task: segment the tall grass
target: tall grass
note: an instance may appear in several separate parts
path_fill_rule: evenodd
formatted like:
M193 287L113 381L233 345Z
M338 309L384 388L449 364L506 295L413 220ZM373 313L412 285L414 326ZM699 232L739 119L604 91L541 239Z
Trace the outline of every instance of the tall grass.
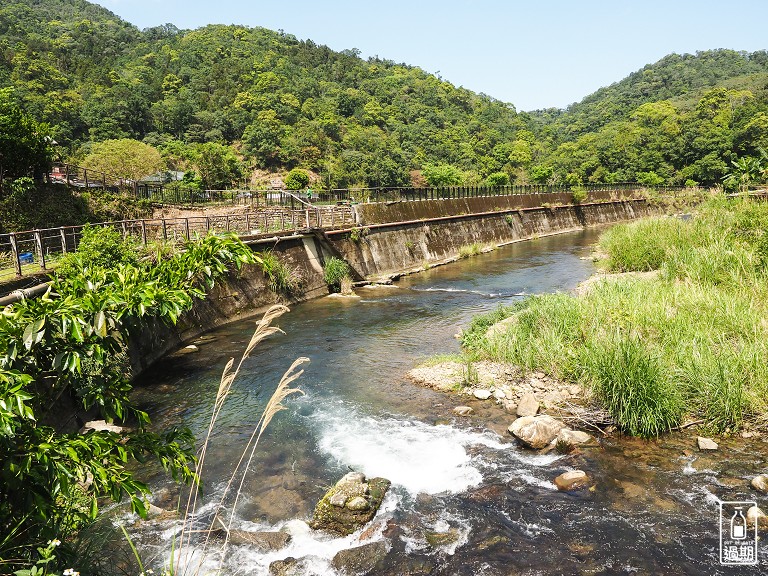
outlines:
M344 279L350 277L351 270L349 266L345 261L335 257L330 257L325 261L324 268L324 280L332 292L339 292L341 289L341 284Z
M704 204L695 218L687 221L663 218L616 226L601 237L601 247L607 252L609 269L616 271L662 270L657 278L625 278L599 282L580 298L565 294L535 295L516 307L477 319L464 335L463 344L481 355L535 369L587 385L628 433L651 437L674 426L685 413L704 420L713 431L735 430L747 420L768 423L768 289L758 250L768 235L768 204L717 199ZM501 332L487 338L485 333L490 322L511 315L516 318Z
M462 245L459 249L458 254L459 258L466 258L477 255L481 253L483 248L481 244L475 241L474 243L466 245Z
M267 279L268 288L274 293L289 296L298 290L300 285L300 281L287 265L282 262L272 251L265 251L258 254L260 258L263 272Z
M195 488L188 493L186 504L182 507L184 512L180 531L174 542L169 559L169 568L164 572L164 576L197 575L203 572L206 559L214 555L223 561L226 556L229 534L246 477L255 456L256 449L264 432L276 414L285 408L282 401L294 394L302 394L301 390L289 386L304 373L299 367L310 360L302 357L295 360L285 373L265 407L247 442L223 492L215 506L213 515L207 529L200 529L196 516L199 502L200 490ZM258 324L246 348L238 362L233 357L228 361L222 373L206 434L199 452L195 473L198 488L204 475L206 460L213 431L235 381L246 360L261 341L282 330L270 324L290 309L280 304L269 308ZM211 533L218 527L223 527L226 534L224 542L211 543ZM127 538L133 549L140 567L142 562L126 532Z

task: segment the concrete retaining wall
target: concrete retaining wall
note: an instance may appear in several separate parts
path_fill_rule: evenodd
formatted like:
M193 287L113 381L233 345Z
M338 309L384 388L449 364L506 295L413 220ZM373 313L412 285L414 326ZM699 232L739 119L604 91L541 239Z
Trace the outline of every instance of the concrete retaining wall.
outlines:
M555 206L556 202L570 202L569 194L536 194L529 195L399 203L391 205L365 205L358 207L358 216L367 223L388 218L395 219L385 223L376 223L352 230L329 232L326 237L308 235L286 236L268 241L243 238L258 251L270 249L303 280L300 293L289 296L279 296L269 290L265 276L259 266L248 266L217 283L206 299L195 302L191 311L183 315L176 327L155 322L147 325L130 340L130 351L134 375L138 375L159 358L190 340L218 326L254 315L277 302L291 303L328 294L323 278L322 263L331 255L341 256L364 278L373 279L379 276L395 274L455 259L461 247L474 243L496 246L528 238L652 215L660 211L641 199ZM540 207L542 202L551 203L552 207ZM502 203L515 208L500 209Z
M456 257L461 247L475 243L494 246L543 235L579 229L583 227L632 219L658 213L644 200L621 201L543 208L527 207L509 211L427 219L398 224L372 225L357 231L330 232L329 237L335 247L355 270L367 278L403 272ZM403 217L418 214L422 208L410 206L431 203L426 201L400 204L398 216ZM475 198L454 201L482 200Z
M287 236L277 240L249 242L255 251L270 250L301 279L301 292L291 295L277 295L267 287L267 279L259 265L248 265L217 282L205 299L195 301L192 309L181 317L177 325L171 326L155 320L145 326L131 338L129 348L133 373L135 377L165 354L181 347L183 343L224 324L253 316L276 303L288 303L306 300L327 294L328 290L323 278L322 264L319 257L317 243L313 236Z

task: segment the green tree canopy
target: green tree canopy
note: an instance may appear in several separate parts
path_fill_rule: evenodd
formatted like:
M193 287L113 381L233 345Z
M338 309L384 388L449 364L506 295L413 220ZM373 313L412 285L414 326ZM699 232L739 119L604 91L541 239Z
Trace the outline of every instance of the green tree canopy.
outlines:
M91 152L82 162L83 167L97 172L104 173L108 176L124 178L136 181L153 174L163 169L164 165L159 151L154 147L132 139L125 138L117 140L108 140L94 144Z
M30 176L36 176L46 169L51 160L51 152L50 141L47 137L48 126L38 123L29 115L23 111L16 101L13 90L9 88L0 89L0 190L1 192L4 180Z

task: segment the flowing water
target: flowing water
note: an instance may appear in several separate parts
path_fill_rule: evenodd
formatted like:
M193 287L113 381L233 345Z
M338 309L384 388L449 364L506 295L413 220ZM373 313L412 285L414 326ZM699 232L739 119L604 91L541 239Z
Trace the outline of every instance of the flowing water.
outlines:
M588 256L598 233L583 231L525 242L403 279L395 287L359 288L360 299L325 298L297 305L277 322L286 333L263 342L248 360L227 401L211 439L205 473L204 513L224 487L264 406L284 371L300 355L312 359L298 385L306 395L289 399L262 439L235 514L234 527L249 530L288 530L294 538L286 548L263 555L245 546L231 546L224 574L267 574L270 562L288 557L303 558L302 574L335 574L330 562L337 551L357 545L360 534L332 539L310 531L304 522L325 490L350 469L392 480L392 488L374 522L373 539L385 539L391 550L370 574L506 575L511 574L757 574L760 567L719 567L719 500L755 499L747 480L766 467L766 443L756 440L723 443L715 456L697 452L690 436L677 435L656 443L613 437L575 456L541 455L518 447L505 431L512 417L493 405L419 388L405 379L405 372L433 354L459 351L454 335L476 315L535 293L570 289L594 271ZM200 437L204 436L222 369L230 357L239 357L254 328L254 321L243 321L214 331L199 340L200 353L170 356L142 377L136 397L158 427L186 424ZM145 558L153 558L156 570L167 559L178 522L142 522L134 536ZM595 480L594 490L569 493L557 492L552 479L570 469L585 469ZM451 408L464 402L476 407L476 417L453 418ZM159 473L152 486L159 489L159 504L170 505Z

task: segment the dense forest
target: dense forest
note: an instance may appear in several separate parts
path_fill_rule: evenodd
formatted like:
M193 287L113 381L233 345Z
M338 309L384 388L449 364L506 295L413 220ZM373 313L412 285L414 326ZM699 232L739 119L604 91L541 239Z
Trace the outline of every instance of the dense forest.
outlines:
M0 7L0 87L12 87L15 100L37 121L48 125L60 159L103 168L99 161L117 141L140 141L158 155L146 163L148 173L161 168L186 172L209 188L242 184L252 176L301 168L312 173L313 185L329 187L392 186L423 182L456 184L545 182L577 184L581 182L720 183L740 157L759 157L768 140L768 52L746 53L724 50L669 56L563 110L516 111L514 106L454 85L412 66L378 58L361 59L355 49L339 52L285 33L260 28L214 25L188 31L169 24L140 30L99 6L80 0L11 0Z

